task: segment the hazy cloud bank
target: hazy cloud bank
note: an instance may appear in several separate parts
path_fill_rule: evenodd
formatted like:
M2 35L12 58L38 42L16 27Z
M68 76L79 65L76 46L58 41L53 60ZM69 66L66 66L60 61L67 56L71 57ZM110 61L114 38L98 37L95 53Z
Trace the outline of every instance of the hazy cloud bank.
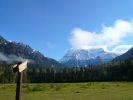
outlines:
M22 61L22 62L26 60L29 62L27 63L33 63L34 61L30 59L24 59L24 58L13 55L8 55L8 56L0 52L0 61L4 61L8 63L9 64L13 63L14 62L18 62Z

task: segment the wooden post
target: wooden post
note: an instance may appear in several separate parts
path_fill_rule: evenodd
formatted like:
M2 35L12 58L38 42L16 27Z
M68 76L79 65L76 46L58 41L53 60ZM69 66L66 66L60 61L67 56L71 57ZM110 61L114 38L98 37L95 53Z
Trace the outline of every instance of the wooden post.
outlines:
M23 72L17 72L17 78L16 91L16 100L21 100L21 94L22 86L22 82Z
M16 91L16 99L14 100L21 100L21 96L22 84L23 72L25 68L26 70L27 66L27 61L23 62L20 62L17 64L13 66L13 70L16 74L17 71L17 78Z

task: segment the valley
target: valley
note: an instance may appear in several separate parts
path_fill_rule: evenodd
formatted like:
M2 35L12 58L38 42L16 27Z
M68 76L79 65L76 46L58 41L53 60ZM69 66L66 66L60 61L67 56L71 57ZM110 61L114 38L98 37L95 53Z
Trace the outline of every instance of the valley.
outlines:
M132 57L133 52L133 48L129 49L126 53L123 54L118 56L117 54L104 51L102 48L97 48L88 50L78 49L70 49L66 54L59 62L51 58L47 57L46 57L41 53L38 51L31 48L30 46L23 43L19 43L12 41L8 41L1 36L0 37L0 83L14 83L15 81L15 75L12 70L12 66L16 63L21 61L22 63L24 60L28 60L28 67L26 71L24 73L24 82L37 83L53 83L82 82L89 82L93 81L98 82L105 81L133 81L133 74L132 76L133 70L133 55Z
M133 0L0 0L0 100L133 100Z

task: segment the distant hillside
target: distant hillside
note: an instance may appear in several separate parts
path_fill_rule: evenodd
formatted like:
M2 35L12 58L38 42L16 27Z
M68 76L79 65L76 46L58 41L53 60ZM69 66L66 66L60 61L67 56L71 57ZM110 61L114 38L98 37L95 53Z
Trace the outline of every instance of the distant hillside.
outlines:
M125 53L115 58L114 60L126 60L132 57L133 57L133 47L130 49Z
M19 60L24 59L28 59L32 60L32 63L30 63L30 66L35 67L57 67L64 66L56 61L56 60L46 57L38 51L35 50L30 47L30 46L23 43L18 43L10 41L8 41L1 36L0 37L0 60L1 62L4 61L8 63L9 63L9 60L12 60L13 62L13 58L15 61L18 61L20 57L21 59ZM15 58L16 57L18 58Z

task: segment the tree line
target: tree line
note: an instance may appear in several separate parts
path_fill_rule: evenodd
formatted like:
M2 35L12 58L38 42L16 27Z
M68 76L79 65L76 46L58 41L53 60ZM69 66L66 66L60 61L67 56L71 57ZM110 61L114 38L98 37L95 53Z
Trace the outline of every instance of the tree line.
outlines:
M132 58L124 61L113 61L109 63L105 64L97 65L89 65L86 67L76 67L70 68L66 67L57 69L58 68L53 68L49 67L45 68L41 67L28 68L24 73L24 82L35 83L55 83L76 82L90 82L95 81L93 82L104 81L133 81L133 60ZM15 77L15 73L13 73L12 69L9 65L5 64L0 64L0 83L14 83L16 78Z

